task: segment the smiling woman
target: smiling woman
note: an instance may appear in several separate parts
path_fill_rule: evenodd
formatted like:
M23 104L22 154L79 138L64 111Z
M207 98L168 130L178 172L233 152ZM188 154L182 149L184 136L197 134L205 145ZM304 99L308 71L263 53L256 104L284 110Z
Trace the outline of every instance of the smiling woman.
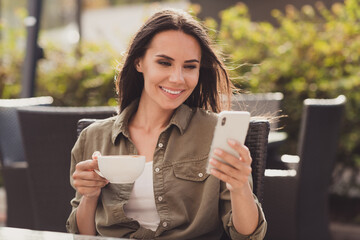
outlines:
M252 192L251 164L252 160L248 148L236 141L229 141L229 146L238 153L239 158L218 148L214 152L220 162L212 158L211 162L217 168L211 170L211 175L206 172L207 162L214 129L217 121L216 113L224 109L220 96L224 95L230 100L232 85L223 64L212 48L210 39L202 25L188 14L177 10L164 10L156 13L140 28L130 45L124 64L120 68L116 83L119 98L120 112L118 116L94 123L82 131L72 151L71 174L71 183L76 190L76 196L71 202L73 209L67 222L67 227L70 232L92 235L149 239L220 239L225 232L231 239L263 239L267 225L260 205L256 197ZM103 155L143 155L146 159L146 166L142 175L131 184L118 184L110 182L94 172L98 167L97 158L92 156L94 151L99 151Z
M191 94L198 83L201 55L201 49L199 44L195 38L180 31L171 30L159 33L153 38L147 50L145 55L136 61L136 70L144 75L144 88L139 106L143 104L145 108L155 110L158 106L162 109L175 109L181 105ZM173 46L180 46L175 48Z
M116 85L119 96L120 110L125 108L134 100L140 97L143 87L144 81L144 77L143 73L137 71L135 63L145 56L146 52L153 43L155 37L158 38L157 34L172 30L178 32L171 35L177 34L178 37L182 35L182 39L193 39L177 45L163 37L160 41L167 41L167 45L162 46L162 43L158 43L158 47L163 47L162 51L175 51L176 48L185 58L186 51L190 55L190 49L193 50L197 47L200 47L200 52L194 52L189 59L182 59L185 61L190 61L188 68L191 68L197 65L195 60L199 61L198 64L199 81L196 88L186 101L186 104L192 107L200 107L205 109L209 109L215 112L219 112L223 107L219 95L219 93L229 96L231 95L232 85L224 66L219 57L216 55L211 46L212 44L203 26L189 15L184 15L178 10L174 11L165 11L154 14L138 31L130 45L124 64L120 66L120 74L118 75ZM167 55L162 52L155 53L165 61L158 60L164 65L169 65L172 60L179 60ZM230 107L229 103L226 103L226 108ZM174 35L174 40L180 41ZM200 57L195 54L201 54Z

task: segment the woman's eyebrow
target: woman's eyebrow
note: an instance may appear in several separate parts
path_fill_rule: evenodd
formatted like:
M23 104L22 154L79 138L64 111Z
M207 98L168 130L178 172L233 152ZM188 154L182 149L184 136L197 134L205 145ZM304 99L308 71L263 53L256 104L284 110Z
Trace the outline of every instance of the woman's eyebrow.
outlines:
M186 60L185 63L190 63L195 62L199 63L199 60L195 59L191 59L193 60Z
M159 54L155 56L158 57L164 58L169 60L174 61L174 59L166 55L162 54Z
M174 59L166 55L162 54L159 54L154 56L164 58L169 60L174 61ZM199 63L199 60L195 59L190 59L192 60L186 60L185 63L190 63L195 62Z

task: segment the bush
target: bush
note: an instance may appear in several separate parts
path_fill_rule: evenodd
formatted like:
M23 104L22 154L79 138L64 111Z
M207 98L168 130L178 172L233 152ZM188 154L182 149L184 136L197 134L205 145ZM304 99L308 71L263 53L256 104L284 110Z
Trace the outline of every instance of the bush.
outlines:
M64 52L64 50L56 48L50 44L45 48L45 59L40 60L38 66L37 86L36 95L49 95L53 97L55 105L64 106L89 106L116 105L116 95L114 81L116 60L120 60L120 56L115 54L115 51L105 44L83 43L80 50L81 54L75 49L69 52Z
M268 22L252 22L246 6L241 3L222 12L221 17L221 23L216 39L228 57L227 61L228 67L233 68L232 75L236 86L251 92L273 92L278 91L284 93L283 110L288 117L283 119L284 130L288 132L292 147L291 151L295 152L303 100L307 98L333 98L343 93L347 98L345 122L341 135L339 160L347 164L360 166L360 111L359 107L360 93L360 0L346 0L344 4L335 3L329 11L320 1L314 7L307 5L298 10L292 6L287 6L285 14L273 9L272 16L278 21L278 26L274 27Z
M96 43L82 42L80 49L75 48L63 49L50 42L45 42L41 45L44 48L45 58L38 60L35 93L36 96L50 95L54 98L54 105L61 106L87 106L116 105L114 81L116 61L121 61L121 56L113 49L105 43ZM0 24L1 29L6 29L5 37L1 39L0 52L1 56L0 63L0 98L16 98L20 96L21 88L22 67L24 58L25 28L10 29ZM21 19L26 15L24 10L20 10L18 15Z
M24 29L13 29L7 28L6 24L0 21L0 31L1 35L0 50L0 98L15 98L19 96L21 91L21 75L22 63L24 56ZM16 13L19 15L24 14L21 10Z

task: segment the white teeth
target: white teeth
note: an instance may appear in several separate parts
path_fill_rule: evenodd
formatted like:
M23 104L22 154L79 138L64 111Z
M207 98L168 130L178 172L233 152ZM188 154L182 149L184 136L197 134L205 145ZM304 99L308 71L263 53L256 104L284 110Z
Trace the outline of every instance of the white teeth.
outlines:
M163 87L161 87L161 89L168 93L173 94L179 94L183 91L179 90L181 91L174 91L167 89Z

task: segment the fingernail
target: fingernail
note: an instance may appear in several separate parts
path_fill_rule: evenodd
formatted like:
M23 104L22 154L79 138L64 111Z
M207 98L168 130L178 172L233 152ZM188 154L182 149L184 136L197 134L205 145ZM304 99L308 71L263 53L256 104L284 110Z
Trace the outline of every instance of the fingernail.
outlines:
M220 155L224 152L220 149L215 149L214 152L215 154Z
M92 155L92 159L95 160L99 159L98 158L99 156L100 158L101 154L99 151L95 151Z
M228 143L233 146L236 144L236 141L232 139L228 139Z

